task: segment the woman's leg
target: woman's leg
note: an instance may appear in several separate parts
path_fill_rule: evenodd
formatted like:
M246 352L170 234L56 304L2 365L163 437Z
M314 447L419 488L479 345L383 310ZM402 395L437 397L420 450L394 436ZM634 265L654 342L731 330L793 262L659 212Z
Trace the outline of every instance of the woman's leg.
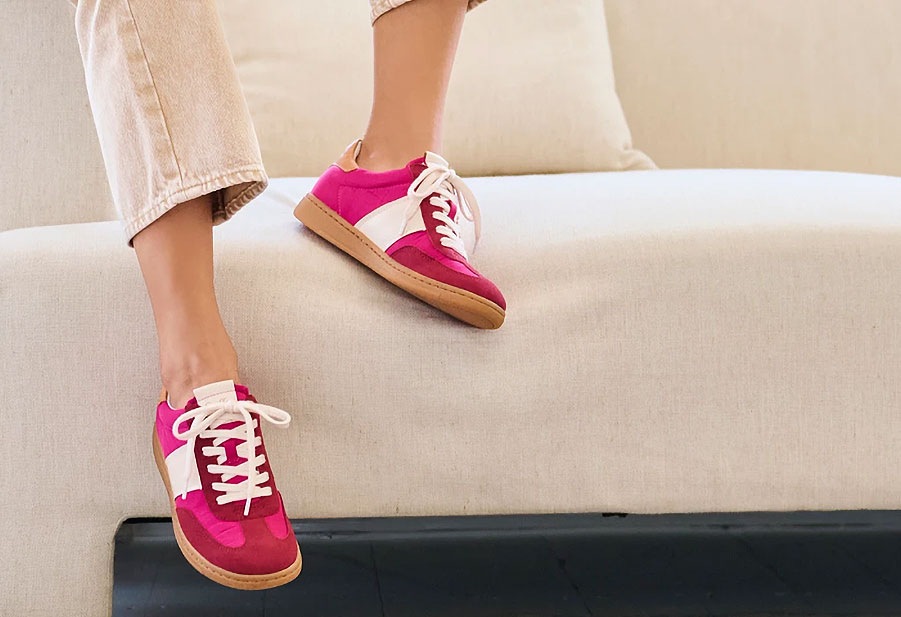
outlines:
M370 122L362 140L355 141L333 166L329 167L310 192L296 207L295 216L307 227L400 288L456 318L479 328L499 328L505 319L506 301L497 286L472 266L460 227L463 217L474 223L476 238L480 229L479 207L473 193L441 156L442 120L449 80L466 10L478 2L473 0L371 0L374 23L374 95Z
M237 385L237 356L220 317L213 282L213 225L224 221L263 190L267 181L251 121L218 17L215 0L164 2L156 0L79 0L76 9L76 29L84 63L87 87L114 199L143 273L157 325L162 379L169 401L156 401L152 453L167 490L176 535L185 557L200 573L224 585L244 589L262 589L284 584L298 575L302 563L297 542L271 474L262 434L264 421L284 425L291 419L286 412L256 403L244 385ZM185 402L196 397L198 406L185 411Z
M178 205L136 235L133 242L150 298L158 334L160 367L163 384L173 405L180 408L193 396L193 389L209 383L230 379L238 383L237 357L219 313L213 282L212 196L206 195Z
M383 171L402 167L425 151L440 152L445 99L457 46L469 0L412 0L379 16L373 24L374 48L374 90L372 112L357 162L364 169Z
M126 237L133 242L149 294L158 332L162 381L173 405L180 407L192 396L192 388L237 376L235 352L220 318L213 286L212 225L224 221L264 189L267 180L250 117L212 0L172 3L149 0L79 0L76 5L75 24L85 68L87 88L113 195L124 224Z

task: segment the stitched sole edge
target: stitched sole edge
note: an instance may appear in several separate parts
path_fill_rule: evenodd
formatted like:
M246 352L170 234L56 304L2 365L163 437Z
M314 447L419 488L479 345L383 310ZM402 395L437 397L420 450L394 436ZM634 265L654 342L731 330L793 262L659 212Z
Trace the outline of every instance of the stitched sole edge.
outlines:
M295 207L294 216L309 229L392 283L423 301L460 320L481 329L497 329L503 324L506 311L496 304L478 295L427 277L399 263L390 257L361 232L351 225L312 194L308 194Z

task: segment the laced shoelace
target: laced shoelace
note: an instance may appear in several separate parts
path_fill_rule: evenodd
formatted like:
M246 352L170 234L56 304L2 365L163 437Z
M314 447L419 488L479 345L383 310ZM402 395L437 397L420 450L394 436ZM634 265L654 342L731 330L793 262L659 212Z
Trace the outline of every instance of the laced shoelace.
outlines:
M172 434L178 439L187 441L188 454L185 464L185 479L189 478L191 466L195 461L194 447L197 437L213 439L213 445L202 447L204 456L217 456L217 462L206 467L211 474L221 475L221 482L212 483L212 489L223 494L217 495L216 502L221 505L245 499L244 516L248 515L253 498L272 495L271 487L261 485L269 480L268 472L259 473L258 468L265 463L265 454L256 454L256 449L261 446L261 439L254 434L259 421L252 417L251 412L277 426L288 426L292 417L284 410L247 400L206 403L181 414L173 423ZM240 440L235 451L245 461L236 465L226 465L227 453L223 443L231 439ZM238 420L243 424L226 430L218 427ZM242 482L233 483L228 481L237 476L246 476ZM185 422L191 423L185 431L179 431L179 427ZM186 488L181 497L186 498Z
M460 253L464 258L468 258L457 220L450 217L451 202L458 204L457 212L475 225L475 241L473 252L478 244L481 233L481 216L477 201L473 193L453 169L449 168L443 160L439 162L432 159L427 152L427 166L412 183L408 191L411 202L404 218L404 228L419 209L422 200L431 195L430 204L438 208L432 215L441 225L436 226L436 232L441 236L440 243Z

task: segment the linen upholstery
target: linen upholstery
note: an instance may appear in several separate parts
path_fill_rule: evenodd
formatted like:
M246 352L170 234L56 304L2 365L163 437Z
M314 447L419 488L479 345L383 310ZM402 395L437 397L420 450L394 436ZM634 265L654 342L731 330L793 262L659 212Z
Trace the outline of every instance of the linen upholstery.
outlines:
M278 180L229 224L217 228L217 285L226 324L235 336L243 377L260 399L294 413L289 430L267 430L267 443L290 517L381 516L583 511L656 512L901 508L899 431L901 400L901 277L901 178L831 173L755 171L663 171L473 179L470 184L482 202L486 233L474 258L504 289L510 308L505 326L491 333L466 327L397 290L299 226L290 211L313 179ZM153 407L158 388L152 316L132 252L122 243L118 222L8 231L0 234L0 363L5 367L0 389L6 431L0 431L1 476L0 579L0 615L102 615L109 611L112 541L117 522L129 516L167 516L167 502L150 453ZM38 529L65 529L48 543ZM100 439L105 451L84 448Z

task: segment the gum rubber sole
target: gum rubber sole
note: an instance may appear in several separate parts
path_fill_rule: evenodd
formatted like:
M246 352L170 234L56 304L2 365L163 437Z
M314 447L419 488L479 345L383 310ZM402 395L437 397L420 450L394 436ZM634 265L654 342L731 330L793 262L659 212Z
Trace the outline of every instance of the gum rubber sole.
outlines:
M177 543L186 560L200 573L206 577L226 587L243 590L260 590L281 586L295 579L300 573L302 566L302 559L299 546L295 562L283 570L269 574L253 575L234 573L214 565L193 548L185 536L180 526L176 512L175 504L168 475L168 471L156 431L154 426L153 439L153 448L155 460L169 497L173 525Z
M385 279L423 301L456 318L478 328L487 329L497 329L504 323L505 311L500 306L478 295L424 276L400 264L385 253L367 237L312 194L308 194L299 202L294 211L295 217L309 229L360 262Z

